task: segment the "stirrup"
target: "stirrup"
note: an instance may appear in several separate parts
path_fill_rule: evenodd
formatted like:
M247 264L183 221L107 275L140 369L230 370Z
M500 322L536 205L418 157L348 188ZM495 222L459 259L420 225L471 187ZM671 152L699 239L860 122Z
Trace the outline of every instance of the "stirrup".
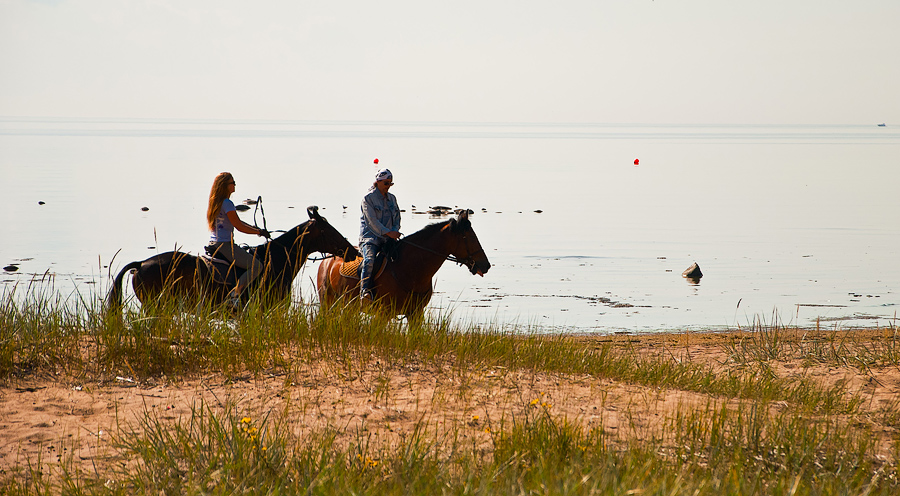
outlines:
M230 293L226 299L226 305L230 308L236 310L240 310L244 307L239 293Z

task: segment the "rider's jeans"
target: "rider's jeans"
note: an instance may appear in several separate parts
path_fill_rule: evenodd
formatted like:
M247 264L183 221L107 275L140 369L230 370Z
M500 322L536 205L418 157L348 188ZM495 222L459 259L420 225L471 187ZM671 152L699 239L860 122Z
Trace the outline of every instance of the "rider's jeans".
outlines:
M211 242L209 245L215 247L216 253L222 256L239 267L246 269L246 272L240 277L236 288L239 293L251 282L261 274L263 269L263 265L261 261L254 257L244 249L232 242Z
M375 259L381 248L379 245L372 243L364 243L360 245L359 250L363 257L361 275L360 294L362 295L366 292L372 290L374 286L374 267Z

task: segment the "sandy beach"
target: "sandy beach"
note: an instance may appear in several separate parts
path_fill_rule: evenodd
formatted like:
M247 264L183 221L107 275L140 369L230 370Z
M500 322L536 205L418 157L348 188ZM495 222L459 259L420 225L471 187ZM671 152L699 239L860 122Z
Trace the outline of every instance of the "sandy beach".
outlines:
M122 376L100 380L58 376L49 373L8 380L0 389L0 478L27 476L29 465L45 471L68 460L87 472L101 474L117 465L130 463L116 445L125 433L139 431L141 419L148 416L165 422L185 421L200 407L219 412L229 407L236 414L254 419L282 419L297 436L331 427L340 432L338 442L349 442L360 433L390 445L409 437L417 425L426 425L432 433L455 430L477 445L489 446L491 432L531 411L541 411L591 427L601 426L609 434L624 432L656 437L676 413L742 400L714 397L689 391L656 388L614 381L601 377L560 375L496 368L462 371L458 367L417 365L415 361L391 364L374 357L356 357L358 369L323 360L293 364L293 370L227 378L216 374L188 378L158 377L138 381ZM815 364L807 358L785 357L768 361L771 371L781 377L809 377L825 386L844 383L848 394L865 398L859 414L832 422L857 422L874 433L878 457L889 461L899 428L884 422L882 412L900 403L900 368L893 366L880 368ZM630 347L639 354L689 362L723 371L740 366L729 355L729 344L741 339L741 334L692 333L686 334L630 335L581 337L584 346ZM854 331L855 345L875 344L891 338L891 330ZM784 338L815 342L813 331L795 331ZM789 405L776 403L768 406L773 415Z

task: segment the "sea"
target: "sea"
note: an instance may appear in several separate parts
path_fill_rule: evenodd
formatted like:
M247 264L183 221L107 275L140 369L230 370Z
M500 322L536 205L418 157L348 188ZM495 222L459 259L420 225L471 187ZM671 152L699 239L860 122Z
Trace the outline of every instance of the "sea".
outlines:
M96 301L110 289L110 279L127 263L175 248L198 255L208 239L204 213L212 179L221 171L233 172L237 185L232 201L263 200L239 215L246 221L274 230L290 228L307 220L306 206L314 205L350 241L358 240L360 202L379 167L392 169L405 235L448 217L429 213L436 206L470 209L472 225L493 266L482 278L449 261L434 275L436 292L428 310L468 326L556 333L634 333L751 328L760 324L831 328L896 327L900 300L900 124L762 125L607 123L553 123L54 118L0 117L0 182L3 194L0 293L14 299L37 287L66 301ZM314 305L317 261L310 261L295 281L295 302ZM704 276L693 280L681 274L695 263ZM259 238L236 233L238 243L259 244Z

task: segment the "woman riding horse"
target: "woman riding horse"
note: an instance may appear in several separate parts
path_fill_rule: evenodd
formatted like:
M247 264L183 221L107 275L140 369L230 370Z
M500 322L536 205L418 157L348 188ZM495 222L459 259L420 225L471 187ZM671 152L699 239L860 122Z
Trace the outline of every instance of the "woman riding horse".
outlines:
M456 218L427 226L419 231L403 238L398 242L396 252L385 260L383 268L375 267L374 286L377 297L373 308L395 315L400 314L415 318L421 316L433 293L432 278L445 261L449 259L466 266L472 274L482 275L490 269L490 263L469 221L467 211L462 211ZM345 262L337 259L330 259L322 262L318 268L317 286L321 305L331 306L340 299L349 300L359 294L356 289L360 282L354 274L343 275L341 269Z
M236 308L240 306L242 292L247 285L259 276L263 268L260 261L238 245L234 243L234 228L244 233L270 238L269 233L264 229L251 226L242 221L238 216L234 205L230 198L235 191L236 183L231 173L223 172L216 176L210 192L206 217L211 236L209 246L214 255L225 259L234 265L245 270L244 274L239 278L236 287L229 293L228 302L231 306Z
M132 262L123 267L113 282L107 301L108 307L117 308L121 305L123 278L128 271L135 270L132 285L136 296L142 303L161 298L174 298L191 303L206 301L214 305L223 304L232 287L226 282L217 281L211 264L198 257L182 252L175 251L159 254L142 261ZM252 249L254 258L261 262L264 269L253 285L261 288L271 302L289 297L293 282L311 252L321 252L354 259L360 254L326 219L318 214L318 207L312 206L307 209L309 220L287 231L281 236ZM233 272L226 266L225 271Z

